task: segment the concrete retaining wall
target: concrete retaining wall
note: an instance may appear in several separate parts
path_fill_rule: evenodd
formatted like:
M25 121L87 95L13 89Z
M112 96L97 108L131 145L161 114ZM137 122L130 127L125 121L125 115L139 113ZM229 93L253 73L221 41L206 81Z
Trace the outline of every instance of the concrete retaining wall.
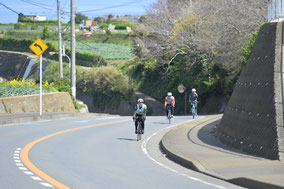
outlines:
M10 80L18 76L19 76L22 78L25 72L27 66L30 61L30 59L34 59L37 57L33 56L27 55L23 53L17 52L0 50L0 77L1 77L7 80Z
M279 128L283 127L282 98L278 98L281 93L281 82L277 79L276 75L279 75L281 60L280 45L282 37L282 31L276 23L271 24L266 24L261 28L250 58L247 63L234 90L221 122L218 126L218 132L220 140L225 143L246 152L254 154L271 159L279 159L281 152L278 141L283 140L284 135L279 133ZM279 125L281 121L282 119L282 126ZM277 102L280 106L276 106Z
M15 97L7 98L0 98L0 113L14 113L35 112L39 112L39 95L28 95L26 96ZM43 112L76 112L71 98L69 94L70 93L63 92L59 92L61 93L53 93L43 94Z

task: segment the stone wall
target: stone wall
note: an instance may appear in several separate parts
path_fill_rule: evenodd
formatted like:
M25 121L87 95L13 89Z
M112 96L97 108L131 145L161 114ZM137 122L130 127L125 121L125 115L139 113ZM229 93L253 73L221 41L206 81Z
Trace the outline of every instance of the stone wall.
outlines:
M39 99L40 95L28 95L24 96L15 97L7 98L0 98L0 113L15 113L34 112L39 112L39 105L40 101ZM70 93L63 92L59 92L61 93L53 93L43 94L43 112L76 112L71 98L69 94Z
M242 72L239 80L237 83L223 117L218 127L218 136L222 142L246 152L271 159L281 159L281 146L279 141L283 140L284 135L280 133L283 128L282 97L281 94L282 88L280 78L280 68L282 64L281 59L281 51L280 47L282 43L282 23L270 23L263 26L260 31L250 57L246 64L245 68Z

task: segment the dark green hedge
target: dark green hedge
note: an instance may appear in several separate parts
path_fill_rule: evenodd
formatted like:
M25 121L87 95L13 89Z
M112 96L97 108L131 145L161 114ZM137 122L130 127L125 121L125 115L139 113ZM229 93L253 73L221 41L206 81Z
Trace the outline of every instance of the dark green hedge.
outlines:
M28 18L22 17L24 18L20 18L19 17L18 22L25 23L33 23L48 24L57 24L57 20L47 20L43 21L33 20Z
M116 29L126 29L126 27L130 27L132 28L139 25L138 23L124 22L126 23L118 22L112 22L111 24L116 26ZM108 28L109 24L108 23L104 23L100 25L100 28L106 28L104 29Z
M27 39L7 38L0 38L0 49L3 50L7 50L25 52L32 52L29 48L29 47L34 41L34 39ZM102 65L106 65L107 63L105 59L101 56L96 54L86 53L76 52L76 64L78 65L90 67L95 66L99 63L100 67ZM56 60L58 59L57 56L50 56L48 53L52 51L58 52L58 48L57 45L53 42L46 42L47 46L48 44L48 49L43 53L43 57Z

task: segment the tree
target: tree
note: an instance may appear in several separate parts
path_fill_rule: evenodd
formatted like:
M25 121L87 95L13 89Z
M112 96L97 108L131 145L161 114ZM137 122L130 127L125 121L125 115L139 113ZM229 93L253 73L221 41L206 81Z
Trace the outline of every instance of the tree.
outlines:
M88 20L88 17L80 13L79 13L75 15L75 23L77 24L81 24L79 23L83 20Z
M142 38L145 47L144 52L146 52L148 58L158 58L160 63L169 66L176 57L181 54L187 54L193 51L199 51L209 53L213 58L214 62L220 65L229 71L234 71L238 69L241 56L242 48L250 37L251 33L257 30L260 24L266 21L267 0L240 0L236 1L228 0L197 0L193 1L183 0L159 0L146 10L146 25L144 33L149 33Z
M92 19L97 22L97 24L101 25L100 24L104 22L105 22L105 18L101 17L95 17Z
M107 21L105 22L110 23L111 21L114 17L112 14L108 14L110 15L107 15Z

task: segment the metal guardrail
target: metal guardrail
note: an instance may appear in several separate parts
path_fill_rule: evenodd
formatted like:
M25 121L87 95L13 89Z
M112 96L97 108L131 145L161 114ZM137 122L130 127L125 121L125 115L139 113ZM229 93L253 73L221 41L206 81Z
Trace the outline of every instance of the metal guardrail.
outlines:
M280 22L284 20L284 0L270 0L268 4L268 22Z

